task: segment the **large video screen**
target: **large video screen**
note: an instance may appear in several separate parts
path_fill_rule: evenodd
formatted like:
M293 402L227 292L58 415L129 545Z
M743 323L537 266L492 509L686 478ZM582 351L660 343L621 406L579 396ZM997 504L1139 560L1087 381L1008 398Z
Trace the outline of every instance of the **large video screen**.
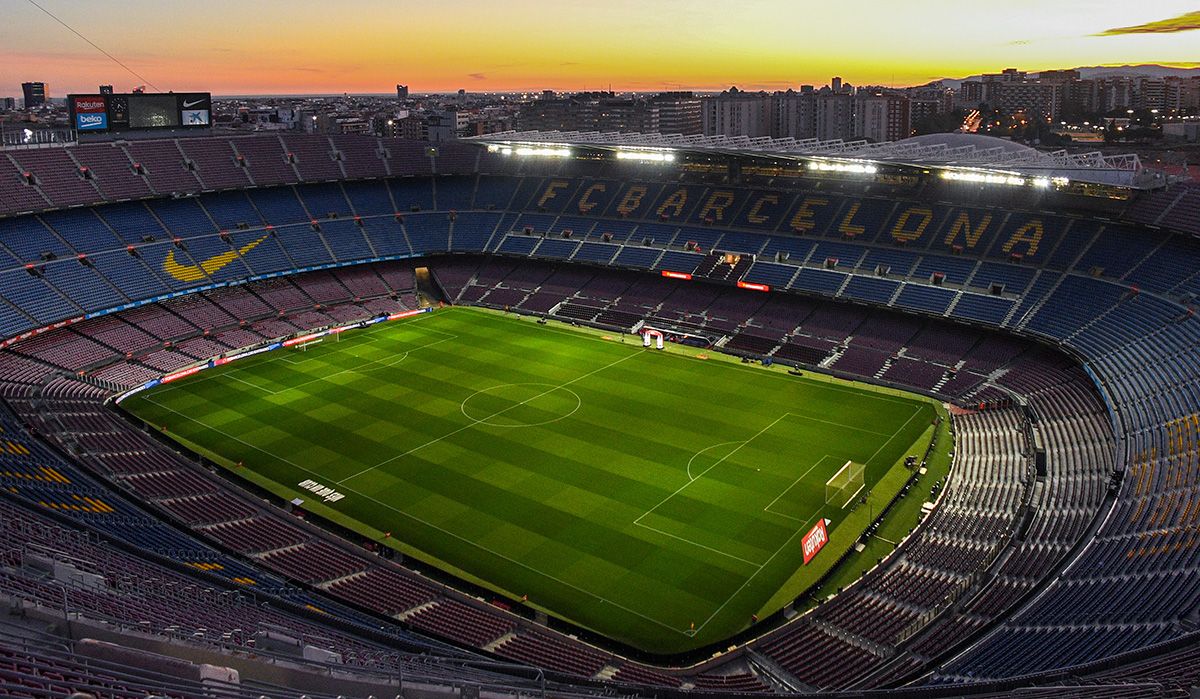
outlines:
M172 94L134 94L129 96L129 121L130 127L135 129L152 128L172 128L180 125L177 97Z

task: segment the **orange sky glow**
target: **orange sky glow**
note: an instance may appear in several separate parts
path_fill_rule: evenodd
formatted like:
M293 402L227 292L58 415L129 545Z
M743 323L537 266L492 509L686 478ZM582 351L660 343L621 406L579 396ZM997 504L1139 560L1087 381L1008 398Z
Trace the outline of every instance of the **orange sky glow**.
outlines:
M1135 63L1185 63L1196 60L1196 34L1187 23L1196 3L1167 0L1136 4L1103 0L1012 0L992 5L934 0L907 3L863 1L852 5L801 0L743 0L733 3L704 0L559 0L555 2L456 0L419 4L380 0L337 2L302 0L96 0L36 0L146 79L135 78L25 0L0 0L0 96L18 94L22 80L44 80L55 97L109 83L124 91L144 82L163 91L207 90L216 94L385 93L406 82L414 92L465 90L484 91L615 89L783 89L804 84L824 84L835 74L855 84L913 85L941 77L959 77L1013 66L1032 71L1048 68ZM1170 31L1142 31L1141 25L1161 27L1165 21Z

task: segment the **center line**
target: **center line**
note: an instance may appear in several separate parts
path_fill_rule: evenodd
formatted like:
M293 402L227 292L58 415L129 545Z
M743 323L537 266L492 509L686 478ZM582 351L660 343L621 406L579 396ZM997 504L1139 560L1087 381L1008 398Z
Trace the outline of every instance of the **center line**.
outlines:
M380 462L338 481L337 485L341 485L358 477L446 439L516 408L523 406L536 399L558 390L566 387L641 354L641 352L635 352L569 381L549 389L478 420L472 418L471 422L442 436L429 441L400 454Z

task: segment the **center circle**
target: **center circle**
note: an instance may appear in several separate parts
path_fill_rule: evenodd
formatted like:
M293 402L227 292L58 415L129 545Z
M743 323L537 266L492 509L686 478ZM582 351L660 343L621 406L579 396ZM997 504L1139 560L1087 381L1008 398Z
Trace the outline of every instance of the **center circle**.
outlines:
M581 406L581 399L572 389L553 384L539 383L514 383L495 386L477 391L463 401L460 409L464 416L477 423L504 428L531 427L549 424L566 418L575 413Z

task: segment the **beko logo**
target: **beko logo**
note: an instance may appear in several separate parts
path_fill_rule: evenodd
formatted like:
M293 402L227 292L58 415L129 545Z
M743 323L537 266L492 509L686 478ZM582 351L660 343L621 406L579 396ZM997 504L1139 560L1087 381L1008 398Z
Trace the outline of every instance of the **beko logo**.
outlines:
M185 100L182 105L186 109L193 107L202 103L206 100L202 99L198 99L190 102Z
M78 122L80 126L102 125L104 122L104 115L100 114L78 114Z

